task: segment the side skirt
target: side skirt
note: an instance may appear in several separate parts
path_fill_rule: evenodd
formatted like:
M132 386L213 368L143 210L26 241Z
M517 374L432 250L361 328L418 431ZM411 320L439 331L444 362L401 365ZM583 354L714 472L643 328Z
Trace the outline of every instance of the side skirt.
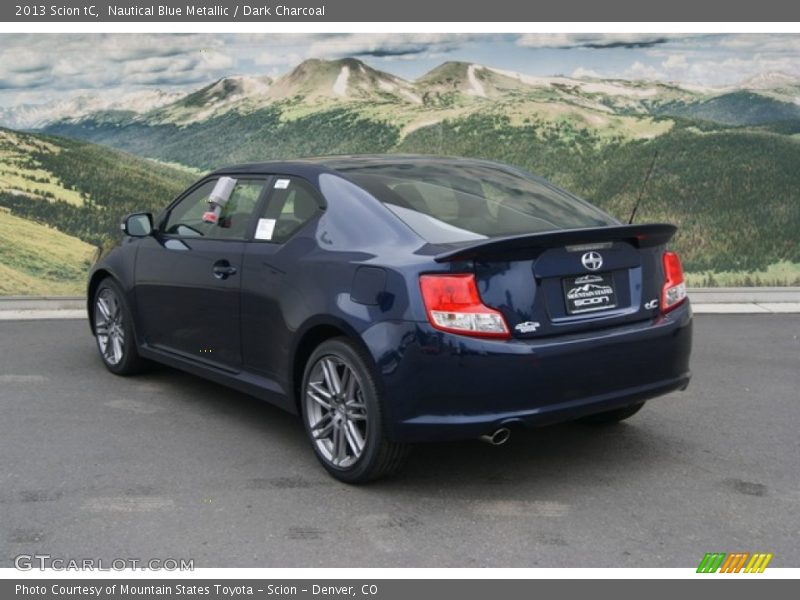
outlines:
M146 345L139 345L138 351L141 357L184 371L266 401L279 407L293 414L297 414L295 403L286 393L283 387L274 380L266 377L248 372L237 372L187 358L177 353Z

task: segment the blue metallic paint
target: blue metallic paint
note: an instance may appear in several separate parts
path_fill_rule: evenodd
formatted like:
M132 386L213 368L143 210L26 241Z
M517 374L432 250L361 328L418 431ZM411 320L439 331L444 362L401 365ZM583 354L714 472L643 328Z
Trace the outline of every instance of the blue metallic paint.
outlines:
M559 277L575 272L580 255L560 247L536 250L527 258L509 260L478 258L436 262L441 250L430 246L369 194L321 163L299 162L236 166L211 175L291 175L305 178L320 191L328 206L285 243L185 240L188 250L176 249L173 238L157 232L146 238L128 238L98 262L90 277L90 291L97 281L96 274L112 276L121 284L135 317L136 337L142 355L258 396L294 412L298 349L305 334L323 325L359 341L372 357L383 387L387 433L398 442L476 437L507 423L541 425L616 408L687 386L691 337L691 311L688 301L667 315L643 308L644 300L660 296L663 245L638 249L620 240L604 253L604 271L612 272L620 290L619 309L602 315L571 317L564 313ZM475 272L483 302L501 311L511 327L528 320L542 323L536 332L518 333L508 341L478 339L441 332L429 326L419 291L419 274L435 272ZM221 257L238 266L240 272L224 282L214 280L209 267ZM356 274L365 267L372 268L373 283L360 285ZM192 351L192 344L224 349L217 354L201 355ZM374 284L375 269L382 274Z
M391 413L392 435L397 440L414 441L476 437L508 423L535 426L570 420L589 414L617 408L686 387L690 379L689 360L692 330L691 309L687 303L667 315L592 332L547 338L505 341L476 339L442 332L423 322L386 322L377 324L363 334L384 381L387 406Z

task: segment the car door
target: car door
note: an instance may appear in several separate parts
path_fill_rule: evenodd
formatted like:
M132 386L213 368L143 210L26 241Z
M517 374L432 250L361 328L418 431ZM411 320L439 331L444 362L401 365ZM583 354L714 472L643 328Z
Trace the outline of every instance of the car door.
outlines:
M155 348L165 350L231 370L239 370L242 362L240 321L240 294L242 261L246 240L251 234L254 214L266 187L266 178L242 177L233 176L237 182L216 224L205 223L201 217L208 208L208 198L217 182L216 178L207 178L192 188L174 203L161 220L154 235L143 239L137 255L135 272L137 309L145 343Z
M269 184L270 190L259 214L252 241L246 247L243 262L242 295L243 357L246 370L280 381L285 377L292 340L308 303L318 299L305 297L298 286L298 281L315 276L303 266L307 256L317 246L299 233L319 215L324 206L321 195L309 182L299 177L276 175Z

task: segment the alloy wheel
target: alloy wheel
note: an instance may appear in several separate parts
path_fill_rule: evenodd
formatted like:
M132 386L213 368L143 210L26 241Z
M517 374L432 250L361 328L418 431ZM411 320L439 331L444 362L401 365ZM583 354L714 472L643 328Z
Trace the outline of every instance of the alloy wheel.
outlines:
M111 365L118 365L124 359L125 333L121 303L112 289L104 288L97 295L94 312L96 337L100 352L104 360Z
M330 464L338 468L348 468L357 462L366 447L368 432L367 407L363 394L362 384L351 366L341 356L327 355L320 358L314 365L308 378L304 395L305 399L306 417L313 440L320 455Z

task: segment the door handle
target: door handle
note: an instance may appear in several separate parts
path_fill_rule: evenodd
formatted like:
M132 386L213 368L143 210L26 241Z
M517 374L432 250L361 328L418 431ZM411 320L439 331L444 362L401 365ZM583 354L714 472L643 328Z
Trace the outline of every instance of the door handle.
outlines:
M212 268L212 272L214 276L218 279L223 280L232 275L237 274L237 268L233 266L226 260L220 260L215 263Z

